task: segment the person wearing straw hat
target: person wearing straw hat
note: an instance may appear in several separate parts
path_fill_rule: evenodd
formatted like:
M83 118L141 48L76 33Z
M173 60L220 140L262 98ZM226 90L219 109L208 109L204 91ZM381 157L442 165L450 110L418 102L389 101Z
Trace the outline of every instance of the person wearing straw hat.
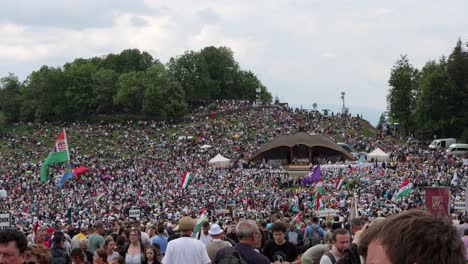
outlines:
M170 241L167 246L166 253L162 261L163 264L192 263L197 264L207 264L211 262L204 244L202 242L191 237L191 235L196 224L195 220L190 217L186 216L180 219L178 229L179 227L181 237Z
M206 244L206 248L209 256L212 262L215 260L217 252L221 249L226 247L230 247L231 245L229 242L221 240L221 235L223 234L223 230L221 228L218 224L212 224L209 231L208 232L209 234L212 238L212 240Z

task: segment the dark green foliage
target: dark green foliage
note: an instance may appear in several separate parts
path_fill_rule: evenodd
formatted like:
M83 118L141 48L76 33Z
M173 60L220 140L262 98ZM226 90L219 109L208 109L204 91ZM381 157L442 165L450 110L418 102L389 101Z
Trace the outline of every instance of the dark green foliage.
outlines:
M209 101L220 99L240 99L255 100L257 87L262 90L261 99L265 102L271 102L271 95L252 72L241 70L230 49L226 47L207 47L199 52L189 51L175 58L171 58L166 67L148 53L133 49L124 50L119 54L112 54L88 59L78 58L60 68L44 66L30 74L22 84L15 75L11 74L7 77L0 79L0 110L2 124L20 121L58 121L82 119L96 120L101 117L125 115L145 118L170 119L183 117L189 111L188 107L192 102Z
M406 56L402 56L397 62L392 70L389 82L391 88L387 98L390 108L390 116L392 121L401 123L403 134L414 133L428 139L435 135L439 138L450 137L457 138L461 141L468 142L468 53L463 47L460 39L448 58L443 57L438 61L430 61L419 71L411 66Z

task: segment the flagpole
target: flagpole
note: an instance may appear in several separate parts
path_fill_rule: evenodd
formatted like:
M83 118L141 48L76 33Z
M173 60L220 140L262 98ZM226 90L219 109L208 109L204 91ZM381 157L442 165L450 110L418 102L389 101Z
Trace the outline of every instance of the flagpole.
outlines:
M68 144L68 140L67 138L66 131L67 130L63 129L64 135L64 137L66 149L67 154L68 162L70 162L70 156Z

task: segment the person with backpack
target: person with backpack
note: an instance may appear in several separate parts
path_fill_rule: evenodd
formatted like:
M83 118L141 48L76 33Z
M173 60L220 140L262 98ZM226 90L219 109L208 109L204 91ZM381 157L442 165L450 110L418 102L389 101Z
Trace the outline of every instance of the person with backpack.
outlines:
M257 224L254 220L243 220L237 224L235 230L237 237L240 241L233 247L226 247L219 250L213 263L214 264L270 264L270 260L255 249L261 246L261 234Z
M273 223L271 229L273 234L274 240L267 242L263 250L263 254L268 257L268 258L272 263L299 264L301 263L300 257L297 248L294 244L290 242L285 239L287 226L284 222L278 221Z
M317 217L313 217L312 219L312 223L306 228L305 232L303 248L304 251L318 244L322 244L325 243L325 233L321 227L319 225L319 218Z
M349 231L343 228L339 228L334 231L332 237L332 248L329 252L324 253L320 260L320 264L335 264L341 257L344 251L349 247L350 243L350 239L351 239Z

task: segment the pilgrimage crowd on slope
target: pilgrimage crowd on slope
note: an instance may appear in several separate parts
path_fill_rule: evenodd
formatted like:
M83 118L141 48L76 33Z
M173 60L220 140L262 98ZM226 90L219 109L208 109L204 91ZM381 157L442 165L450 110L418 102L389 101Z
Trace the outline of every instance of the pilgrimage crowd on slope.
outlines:
M375 219L395 217L424 207L424 186L446 186L450 188L451 201L461 201L465 196L465 188L468 184L466 156L449 156L442 150L428 151L425 142L409 141L378 135L364 136L362 119L348 115L321 116L315 112L276 106L250 110L245 102L219 102L227 113L204 113L206 106L194 112L188 123L171 123L147 121L116 123L33 124L27 135L23 133L9 133L5 136L8 152L0 153L0 187L7 191L8 195L1 205L12 214L12 226L26 234L29 245L43 244L53 252L55 244L61 244L66 256L73 258L73 250L81 249L90 263L98 247L108 252L106 261L118 256L128 263L139 263L146 258L146 250L152 246L155 261L160 261L166 251L160 243L154 243L159 233L168 240L182 234L180 222L188 217L197 220L203 212L207 224L198 239L206 243L213 240L211 234L220 235L219 240L226 241L232 246L240 244L236 234L238 227L243 235L261 233L259 245L254 244L272 263L281 259L286 262L316 263L308 257L313 246L308 238L317 236L313 228L319 229L320 245L334 244L330 248L343 250L348 247L345 243L340 247L335 243L343 237L351 242L357 232ZM324 208L336 210L333 216L316 217L316 183L312 186L301 187L300 180L291 178L281 166L266 162L251 163L247 160L262 145L282 134L292 134L302 125L297 121L305 116L308 121L308 131L329 136L336 141L342 141L360 152L369 152L378 147L390 154L390 160L385 162L370 161L359 164L332 157L328 160L316 160L321 166L322 200ZM49 151L54 139L65 125L73 167L85 166L90 169L68 181L61 187L56 185L63 171L63 166L51 166L51 179L44 183L39 179L40 164ZM265 246L272 241L292 243L298 254L292 262L269 247L265 254ZM226 168L212 168L206 162L218 152L232 160L233 166ZM458 237L463 237L466 213L452 209L452 220L457 221ZM406 178L412 182L412 193L400 199L395 199L395 193ZM194 177L187 189L181 188L181 177L186 172L190 172ZM129 212L134 209L140 209L140 218L129 218ZM343 178L347 186L343 189L336 189L337 182ZM276 240L275 232L284 233L284 239ZM92 245L96 234L100 236L98 246ZM257 230L246 218L255 221ZM216 253L209 260L215 263ZM135 255L144 257L137 261ZM204 144L212 147L201 148ZM348 240L343 230L347 230ZM356 134L348 133L352 129Z

